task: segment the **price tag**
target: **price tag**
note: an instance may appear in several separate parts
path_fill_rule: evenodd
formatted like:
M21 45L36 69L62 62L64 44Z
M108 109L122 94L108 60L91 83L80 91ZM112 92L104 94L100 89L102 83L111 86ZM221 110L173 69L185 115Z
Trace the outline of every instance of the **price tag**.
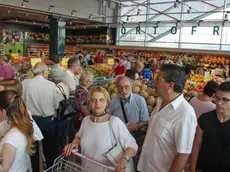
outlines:
M41 58L31 58L31 65L34 66L36 65L34 64L41 62Z
M69 58L62 58L62 67L66 69L68 65L68 62Z
M112 58L108 58L108 65L112 65L110 66L114 65L114 59Z

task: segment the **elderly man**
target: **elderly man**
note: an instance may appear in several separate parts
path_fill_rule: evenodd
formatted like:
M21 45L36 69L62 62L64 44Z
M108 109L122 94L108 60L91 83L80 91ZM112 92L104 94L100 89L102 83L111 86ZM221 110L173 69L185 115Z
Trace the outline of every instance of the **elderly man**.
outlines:
M157 105L152 113L150 118L148 130L142 151L138 166L138 170L142 172L179 172L183 171L189 156L192 150L192 146L196 129L197 122L196 117L194 110L190 105L184 98L182 93L185 85L186 81L185 71L180 66L173 64L165 64L160 68L160 72L155 82L156 91L159 97L157 101Z
M118 117L125 123L126 123L128 128L131 133L143 127L148 125L148 121L149 117L148 109L144 98L138 95L132 93L132 82L128 77L124 76L119 76L121 77L118 77L116 85L118 90L118 96L111 101L109 112L110 114Z
M29 111L31 111L33 118L41 130L44 137L43 142L43 148L47 164L48 167L52 165L54 160L58 155L56 144L57 140L55 124L54 117L59 104L57 100L57 90L55 84L47 80L48 76L48 67L43 63L38 63L33 67L33 72L35 76L33 79L27 79L22 82L23 90L23 99Z
M80 74L81 70L80 60L77 58L70 58L68 61L68 67L65 72L63 78L63 83L68 87L71 94L74 94L76 89L77 84L75 78L75 76Z

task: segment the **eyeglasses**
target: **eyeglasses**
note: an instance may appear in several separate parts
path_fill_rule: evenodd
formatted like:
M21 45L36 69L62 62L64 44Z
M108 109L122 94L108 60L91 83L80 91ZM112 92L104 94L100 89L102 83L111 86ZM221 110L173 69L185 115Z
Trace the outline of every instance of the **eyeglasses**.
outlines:
M123 89L123 88L127 90L128 89L132 86L131 85L127 85L125 86L117 86L118 89Z
M219 97L215 96L214 98L214 102L217 103L221 102L219 103L223 104L227 104L230 100L230 99L226 98L224 98L220 99Z

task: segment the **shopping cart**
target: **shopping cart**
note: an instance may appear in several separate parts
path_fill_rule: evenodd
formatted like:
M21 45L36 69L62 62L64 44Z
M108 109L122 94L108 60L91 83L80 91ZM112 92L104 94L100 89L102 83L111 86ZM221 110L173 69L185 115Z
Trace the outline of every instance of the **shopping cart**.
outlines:
M97 166L99 166L102 168L108 169L109 172L115 171L114 170L114 168L109 165L104 164L96 161L90 158L79 153L78 152L77 150L73 150L72 153L74 157L74 160L71 160L67 158L63 155L59 156L54 162L53 166L52 166L43 172L96 172L91 170L85 164L83 167L82 163L84 160L84 163L91 162L89 163L93 164Z

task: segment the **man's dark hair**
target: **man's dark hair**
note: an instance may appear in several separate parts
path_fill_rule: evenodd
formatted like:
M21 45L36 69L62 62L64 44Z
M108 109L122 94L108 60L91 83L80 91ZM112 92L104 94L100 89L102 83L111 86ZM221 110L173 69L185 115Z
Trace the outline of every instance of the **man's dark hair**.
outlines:
M68 68L70 68L75 64L78 62L80 63L79 59L75 57L74 58L70 58L68 61Z
M190 75L192 71L192 66L188 64L184 66L184 68L186 76Z
M230 92L230 81L225 81L227 82L224 82L221 84L220 85L218 88L218 91L226 92Z
M137 71L132 69L130 69L126 71L125 76L129 77L131 80L135 80L136 79L136 75Z
M203 94L208 95L206 96L212 97L216 92L219 86L220 85L216 82L214 81L210 81L205 85L204 89Z
M166 82L171 83L169 82L173 82L175 83L174 87L174 91L178 93L182 93L184 88L184 86L186 82L186 77L185 72L183 68L175 64L165 64L161 66L160 71L164 73L164 78Z

